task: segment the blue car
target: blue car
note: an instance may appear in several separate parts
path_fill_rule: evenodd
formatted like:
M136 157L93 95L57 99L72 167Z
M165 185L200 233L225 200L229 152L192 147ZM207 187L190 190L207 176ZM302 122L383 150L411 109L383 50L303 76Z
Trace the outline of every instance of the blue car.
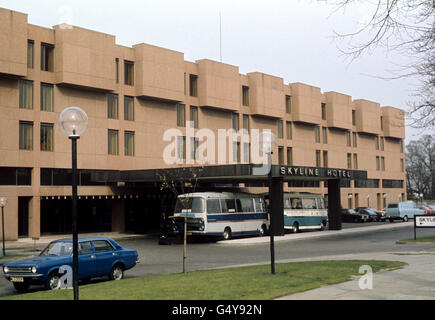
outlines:
M65 282L72 285L72 271L73 259L72 255L73 247L72 238L53 241L41 252L39 256L7 263L3 265L3 272L6 279L12 282L16 290L22 292L26 291L30 285L44 285L48 289L57 289L65 287ZM136 250L123 248L116 242L112 239L108 238L92 237L94 238L79 238L78 243L79 256L78 259L78 276L79 280L88 280L92 278L107 276L112 280L118 280L122 279L124 275L124 271L133 268L138 262L138 254Z

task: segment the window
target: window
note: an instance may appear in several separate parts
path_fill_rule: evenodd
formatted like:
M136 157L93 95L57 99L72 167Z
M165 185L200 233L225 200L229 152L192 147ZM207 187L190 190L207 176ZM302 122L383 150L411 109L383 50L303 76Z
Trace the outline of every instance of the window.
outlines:
M107 95L108 101L108 118L113 119L118 119L118 95L116 94L109 94Z
M43 123L41 123L40 128L40 150L43 151L53 151L53 124Z
M54 45L49 44L45 43L41 43L41 69L42 71L46 71L53 72L54 70Z
M185 105L183 104L177 104L177 126L184 127L186 126L186 118Z
M353 143L353 147L356 148L357 146L357 134L358 133L354 132L352 134Z
M356 124L356 110L352 110L352 125L355 126Z
M350 169L352 168L352 158L351 153L347 153L347 168Z
M379 138L377 135L375 138L375 146L376 150L379 150Z
M218 199L208 199L207 202L207 213L221 213L220 202L220 200Z
M124 60L124 81L125 85L129 85L133 86L134 84L134 62Z
M245 142L243 146L244 150L243 148L244 160L243 158L244 163L250 163L250 143Z
M33 81L29 80L20 80L19 83L19 108L26 109L33 109Z
M381 171L385 171L385 159L382 155L381 160Z
M384 151L384 137L381 137L380 140L380 147L381 151Z
M134 97L128 96L124 96L124 120L133 121L134 121Z
M320 143L320 128L319 126L315 126L315 143Z
M243 115L243 128L249 131L250 129L250 122L249 115Z
M194 122L193 123L193 127L195 128L198 128L198 107L194 106L190 106L190 121Z
M32 170L31 168L27 168L5 167L0 167L0 185L31 185L31 178Z
M240 142L234 141L233 144L233 162L241 163L241 157Z
M19 124L19 149L22 150L33 150L33 122L20 121Z
M293 158L292 147L287 147L287 165L292 166L293 164Z
M115 76L116 82L118 85L119 81L119 58L115 58Z
M382 131L383 129L383 116L381 116L380 119L380 127Z
M108 132L108 154L111 155L118 155L119 153L118 131L119 130L113 130L109 129Z
M283 120L278 120L277 123L278 134L278 138L281 139L283 138Z
M95 250L96 253L113 251L113 247L105 240L94 240L93 242Z
M399 142L399 152L402 153L404 152L403 143L403 139L400 139Z
M199 141L199 138L197 137L191 137L190 147L191 149L191 154L190 156L192 160L194 160L198 159L197 153Z
M199 76L190 74L189 77L189 90L190 96L195 97L199 96L198 95L197 87L198 83L198 77Z
M376 170L379 171L380 169L380 157L378 156L376 156Z
M41 111L45 111L52 112L54 111L54 93L53 95L54 85L50 84L41 83L41 95L40 100L41 104L40 107Z
M242 105L245 106L249 106L249 87L247 86L242 86Z
M316 167L320 167L321 165L321 152L320 150L316 150Z
M350 147L351 145L351 141L350 132L348 131L345 132L346 142L346 146Z
M131 131L125 131L124 134L124 142L125 156L132 156L136 155L134 153L135 148L134 147L134 141L135 133Z
M239 131L239 114L235 113L232 113L232 127L235 131Z
M27 55L27 67L33 69L34 67L34 41L32 40L28 40Z
M292 108L291 96L286 95L285 97L286 101L286 113L291 114Z
M327 168L328 166L328 151L323 151L323 167Z
M322 136L323 144L327 144L328 143L327 140L327 129L326 127L322 127Z
M79 255L93 254L93 249L90 241L87 241L83 242L79 242L78 246L79 250Z
M177 159L180 160L186 159L186 137L184 136L178 136L177 139Z
M321 103L321 112L322 120L326 120L326 105L325 103Z
M280 146L279 148L278 146L278 161L280 165L283 165L284 163L284 147Z
M355 154L353 156L354 165L354 169L358 169L358 156L359 155Z
M286 135L287 139L291 140L292 138L292 127L291 122L288 122L287 120L286 125Z
M404 172L404 159L400 159L400 164L401 172Z

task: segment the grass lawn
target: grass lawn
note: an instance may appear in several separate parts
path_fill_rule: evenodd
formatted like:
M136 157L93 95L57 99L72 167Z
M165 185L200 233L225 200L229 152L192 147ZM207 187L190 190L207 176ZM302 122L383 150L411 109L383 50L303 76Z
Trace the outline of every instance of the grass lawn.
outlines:
M359 276L359 268L363 265L370 265L374 272L382 270L392 270L402 268L406 263L391 261L361 260L345 260L343 261L322 261L276 264L276 275L270 275L270 265L253 266L197 271L164 275L156 275L137 278L131 278L118 281L106 281L94 284L80 286L80 299L101 300L236 300L250 299L267 300L328 285L351 280L353 276ZM57 290L55 291L42 291L5 297L1 300L60 300L73 298L73 290Z
M408 242L435 242L435 236L433 236L419 237L417 234L417 238L415 241L412 237L412 239L405 239L399 241Z

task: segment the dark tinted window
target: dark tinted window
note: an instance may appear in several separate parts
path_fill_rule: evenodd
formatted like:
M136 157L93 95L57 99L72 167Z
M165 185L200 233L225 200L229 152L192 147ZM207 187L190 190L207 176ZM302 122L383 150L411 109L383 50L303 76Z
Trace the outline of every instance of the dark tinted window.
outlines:
M398 208L398 204L390 204L389 203L388 208Z
M113 248L107 241L103 240L95 240L97 241L93 241L96 253L97 252L105 252L112 251L113 249Z

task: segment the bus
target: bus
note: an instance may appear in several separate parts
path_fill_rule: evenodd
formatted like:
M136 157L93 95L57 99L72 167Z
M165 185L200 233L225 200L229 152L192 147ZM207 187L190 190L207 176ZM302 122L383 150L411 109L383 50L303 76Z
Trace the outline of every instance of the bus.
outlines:
M318 229L322 230L325 228L328 221L328 215L323 196L319 194L307 193L304 192L298 193L289 192L291 193L284 193L284 228L294 233L304 229Z
M174 212L174 219L182 220L187 219L187 231L192 235L211 236L220 237L226 240L230 239L234 236L257 235L262 236L266 234L269 227L268 217L265 204L264 198L260 195L245 193L221 192L196 192L192 193L184 194L178 196Z

